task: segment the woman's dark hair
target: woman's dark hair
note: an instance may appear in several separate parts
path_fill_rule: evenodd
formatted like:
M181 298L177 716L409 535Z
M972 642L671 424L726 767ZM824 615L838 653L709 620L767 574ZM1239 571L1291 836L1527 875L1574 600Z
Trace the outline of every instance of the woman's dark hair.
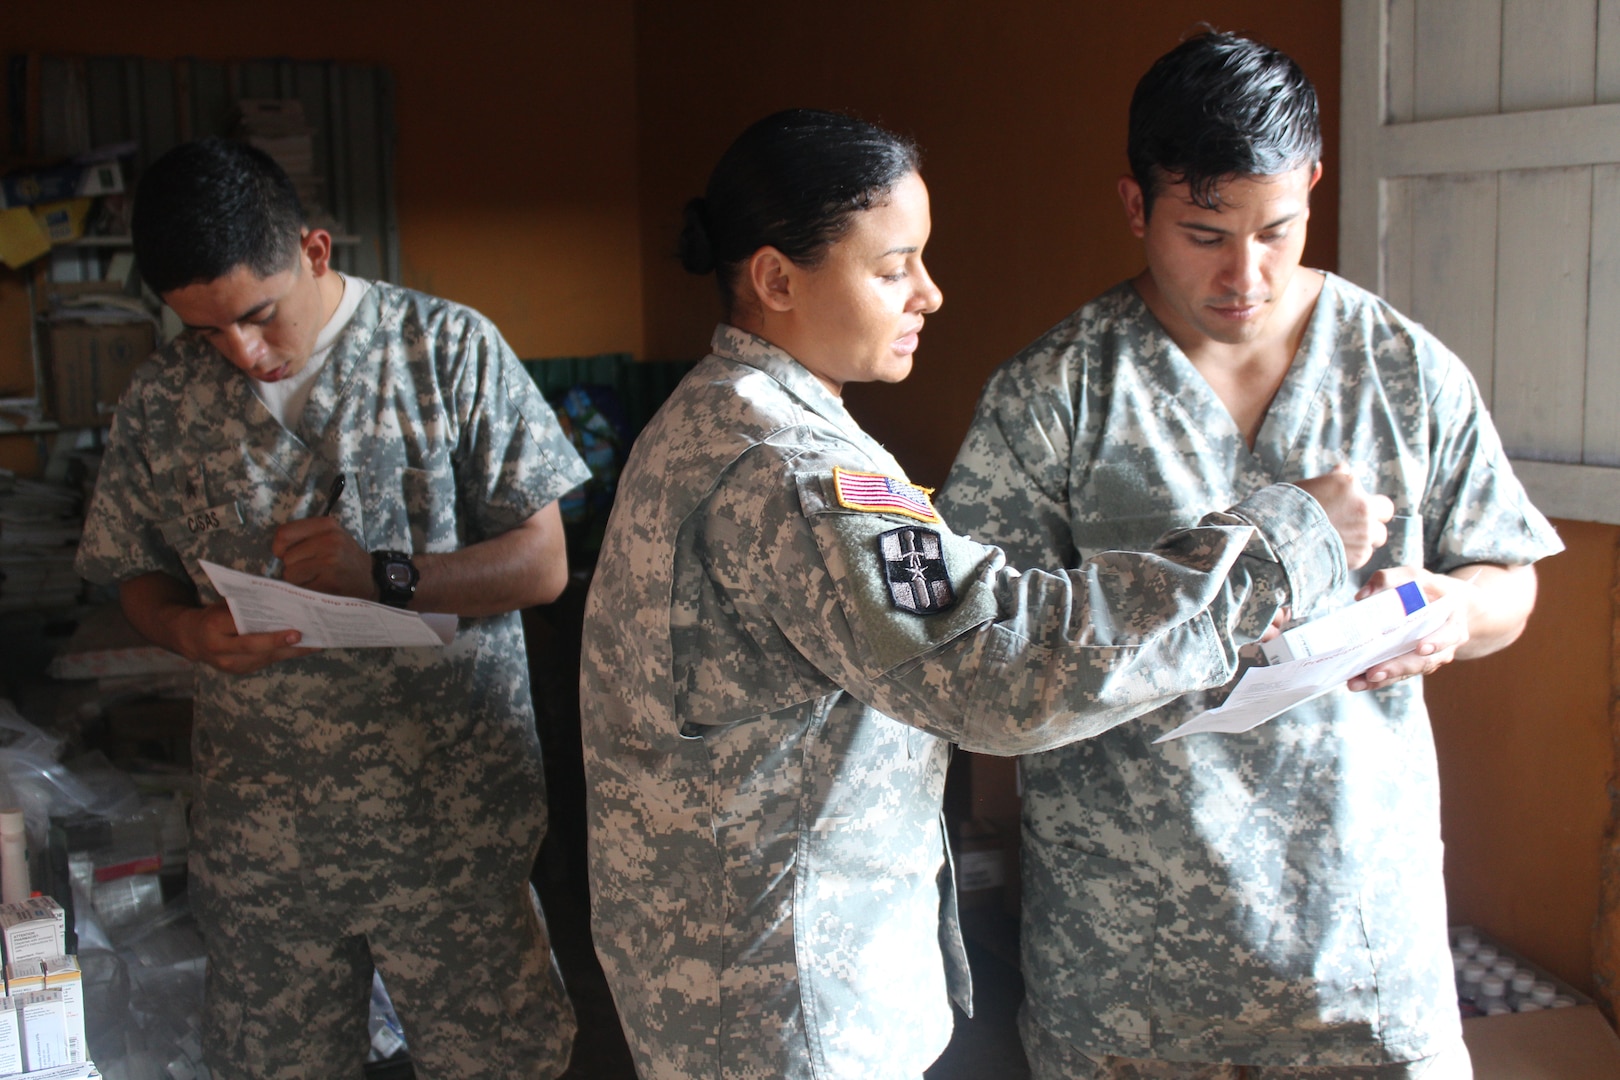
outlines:
M1187 183L1193 203L1212 210L1218 201L1217 187L1222 181L1241 176L1277 176L1320 161L1322 149L1317 96L1313 86L1297 63L1280 51L1239 36L1211 31L1193 36L1155 62L1136 87L1130 107L1127 153L1132 174L1141 187L1148 212L1161 184Z
M262 151L247 144L212 137L176 146L149 166L138 185L132 215L132 232L137 266L146 283L160 295L190 284L217 280L243 265L262 279L290 268L297 258L304 215L295 187L275 161Z
M776 113L749 126L727 150L709 178L705 194L688 202L677 254L686 270L698 274L716 273L724 310L731 314L739 269L760 247L773 246L799 266L816 266L828 247L847 231L855 213L881 204L896 184L919 168L920 154L914 142L866 122L836 113L795 108Z

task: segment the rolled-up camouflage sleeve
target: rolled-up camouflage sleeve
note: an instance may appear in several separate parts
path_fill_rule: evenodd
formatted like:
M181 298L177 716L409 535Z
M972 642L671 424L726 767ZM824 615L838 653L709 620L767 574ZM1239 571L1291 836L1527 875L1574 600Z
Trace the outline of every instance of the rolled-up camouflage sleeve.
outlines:
M562 430L556 416L497 329L481 317L474 317L463 338L440 345L453 355L450 407L459 425L455 469L460 498L471 513L474 539L487 539L511 529L589 478L589 471Z
M902 516L845 509L832 497L831 463L800 458L783 484L780 467L764 452L746 457L711 505L711 537L728 528L759 542L719 548L717 579L759 603L797 651L830 680L878 711L976 751L1001 754L1029 753L1091 736L1193 690L1221 685L1237 674L1239 646L1257 637L1295 586L1308 591L1339 588L1345 579L1344 553L1322 511L1304 491L1281 484L1264 490L1231 512L1208 515L1198 527L1169 533L1150 552L1109 552L1068 570L1015 570L999 550ZM936 606L922 614L897 600L884 539L898 531L909 546L938 552ZM1262 523L1281 538L1276 546L1253 527Z

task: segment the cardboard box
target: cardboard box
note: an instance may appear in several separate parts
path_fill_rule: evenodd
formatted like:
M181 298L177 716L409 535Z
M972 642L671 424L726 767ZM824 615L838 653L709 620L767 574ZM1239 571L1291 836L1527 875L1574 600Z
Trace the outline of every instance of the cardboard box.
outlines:
M16 1006L16 1001L10 998L0 999L0 1076L8 1076L21 1073L23 1068L20 1019Z
M5 963L21 968L25 962L51 959L65 954L65 914L60 905L51 897L35 897L28 900L0 906L0 934L3 938Z
M93 1063L73 1063L20 1074L19 1080L102 1080L102 1075Z
M14 997L21 1022L21 1038L25 1071L32 1071L70 1064L67 1054L66 1028L62 992L55 990L45 990Z
M6 996L13 998L48 988L42 961L31 960L16 964L8 963L4 965Z
M1463 1022L1463 1035L1472 1057L1475 1080L1613 1080L1620 1075L1620 1040L1595 1006L1583 1005L1573 1007L1468 1019Z
M66 321L49 324L49 414L64 427L109 426L115 408L136 367L150 356L157 346L156 329L150 322L100 324L85 322Z
M64 1016L69 1064L88 1062L85 1022L84 992L82 976L77 956L67 955L43 962L45 989L60 990L63 996Z

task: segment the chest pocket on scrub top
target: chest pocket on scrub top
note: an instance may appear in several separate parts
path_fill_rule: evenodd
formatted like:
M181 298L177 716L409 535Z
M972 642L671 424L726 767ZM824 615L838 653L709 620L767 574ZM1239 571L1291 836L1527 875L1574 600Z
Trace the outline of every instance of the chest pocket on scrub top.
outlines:
M436 447L427 453L418 465L401 468L399 495L391 508L385 505L381 520L391 522L392 535L383 543L396 544L407 540L412 553L451 551L459 546L456 527L458 494L449 453ZM387 493L379 493L382 499L388 500Z

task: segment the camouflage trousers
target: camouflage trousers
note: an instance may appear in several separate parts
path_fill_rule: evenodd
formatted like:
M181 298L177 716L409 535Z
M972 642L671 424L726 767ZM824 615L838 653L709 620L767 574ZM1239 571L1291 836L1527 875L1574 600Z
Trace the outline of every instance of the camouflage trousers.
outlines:
M489 1077L549 1080L566 1070L575 1031L574 1015L551 953L547 929L536 897L527 883L488 891L480 897L437 898L417 908L368 906L342 915L305 916L296 913L262 920L232 904L210 903L209 890L193 877L193 901L208 953L203 1041L206 1060L218 1080L312 1080L331 1077L360 1077L369 1045L367 1024L373 967L379 970L404 1028L418 1080Z
M1255 1066L1220 1063L1179 1062L1087 1054L1035 1024L1024 1021L1019 1024L1033 1080L1473 1080L1470 1056L1460 1037L1440 1053L1414 1061L1364 1066Z

